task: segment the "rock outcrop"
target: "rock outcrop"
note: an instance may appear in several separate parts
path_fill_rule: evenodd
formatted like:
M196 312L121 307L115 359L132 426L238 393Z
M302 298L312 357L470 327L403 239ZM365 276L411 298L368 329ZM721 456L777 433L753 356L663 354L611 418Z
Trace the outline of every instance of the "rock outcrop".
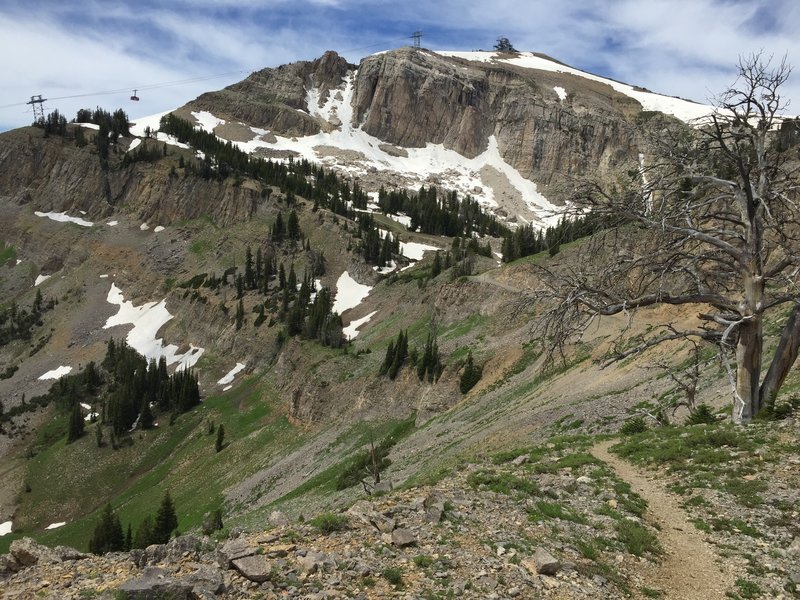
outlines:
M307 113L306 98L308 89L315 87L320 89L324 98L329 89L339 86L347 72L356 67L334 52L330 51L314 61L303 61L257 71L242 81L219 91L205 93L187 106L193 110L209 110L215 114L288 136L300 136L314 134L320 132L320 124Z
M35 210L85 214L88 219L99 220L109 215L118 207L131 211L142 221L166 225L178 220L185 220L206 216L221 226L243 221L254 215L261 200L261 186L252 182L239 182L231 178L220 181L187 174L177 175L164 164L138 163L103 171L92 145L79 148L72 142L55 136L45 137L42 130L30 128L4 133L0 139L0 196L8 196L17 204L31 204ZM123 152L121 147L115 151Z
M635 131L626 117L642 109L637 102L615 91L609 86L572 75L526 69L503 63L475 62L407 48L368 57L359 65L354 98L354 120L368 133L392 144L408 147L421 147L428 143L442 144L470 159L486 150L489 136L496 136L501 156L525 177L545 185L566 176L606 171L635 155ZM576 90L567 100L561 102L553 87L569 80L569 89Z

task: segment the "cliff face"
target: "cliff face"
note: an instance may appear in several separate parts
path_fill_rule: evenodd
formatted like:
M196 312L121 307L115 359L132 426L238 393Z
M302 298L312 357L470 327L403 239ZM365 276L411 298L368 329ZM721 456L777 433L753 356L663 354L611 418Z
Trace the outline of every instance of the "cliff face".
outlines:
M250 182L238 183L232 177L223 181L207 180L197 176L172 173L166 165L143 162L103 171L92 145L77 148L73 142L57 137L45 138L41 130L29 128L9 132L0 136L0 195L9 197L18 204L32 203L35 210L76 213L83 210L89 219L101 219L112 213L117 206L126 208L143 221L166 225L175 221L207 216L220 226L245 220L254 214L260 199L260 187Z
M219 91L203 94L188 106L193 110L208 110L235 120L240 120L250 125L270 130L288 136L312 135L320 131L320 124L309 115L301 112L306 110L306 90L316 86L325 92L340 85L347 71L356 68L334 52L329 51L320 58L313 61L303 61L257 71L242 81Z
M501 156L524 176L539 183L548 184L555 178L603 171L635 155L635 133L626 117L642 109L635 101L616 92L609 86L571 75L520 68L507 64L469 61L406 48L366 58L359 66L354 99L354 120L368 133L392 144L409 147L422 147L428 142L441 144L471 159L486 150L489 136L496 136ZM562 101L553 88L566 82L572 94Z

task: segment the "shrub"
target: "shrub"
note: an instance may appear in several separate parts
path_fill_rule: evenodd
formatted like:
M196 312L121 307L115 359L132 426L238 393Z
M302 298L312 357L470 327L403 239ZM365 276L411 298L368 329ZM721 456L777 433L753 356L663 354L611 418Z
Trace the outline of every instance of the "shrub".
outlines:
M332 513L323 513L309 521L310 524L318 529L322 533L327 534L346 529L348 524L347 518L343 515L339 515Z
M389 583L398 587L403 587L403 576L401 568L392 567L388 567L383 571L382 575Z
M691 425L704 424L711 424L716 423L717 419L712 412L710 407L706 404L702 403L693 409L688 416L686 422Z
M619 432L624 435L632 435L644 432L648 430L647 424L645 422L643 417L639 416L628 419L624 424L623 424Z

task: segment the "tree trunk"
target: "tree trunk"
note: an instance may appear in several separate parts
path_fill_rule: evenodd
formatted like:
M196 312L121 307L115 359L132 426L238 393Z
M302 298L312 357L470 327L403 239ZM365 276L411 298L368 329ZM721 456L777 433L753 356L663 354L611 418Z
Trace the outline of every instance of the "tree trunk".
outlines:
M776 396L783 384L790 370L797 358L800 347L800 303L796 303L783 330L782 335L769 368L760 389L760 402L762 406L774 399L772 395Z
M754 315L740 325L736 353L737 373L733 417L734 423L743 424L750 422L760 408L759 381L760 376L762 345L762 323L759 315Z

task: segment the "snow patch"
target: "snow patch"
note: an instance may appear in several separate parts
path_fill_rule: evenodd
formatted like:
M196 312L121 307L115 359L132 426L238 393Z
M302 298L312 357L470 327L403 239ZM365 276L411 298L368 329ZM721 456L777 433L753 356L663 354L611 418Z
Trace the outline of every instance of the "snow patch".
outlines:
M350 322L350 324L342 330L344 334L348 340L352 340L356 338L359 333L358 329L363 325L370 321L373 316L378 312L374 311L364 317Z
M106 224L109 226L116 226L118 225L118 221L114 220L112 221L110 221Z
M139 146L141 144L142 140L139 138L135 138L131 143L129 146L127 151L129 152L133 150Z
M357 306L368 296L372 288L366 285L360 284L353 279L346 270L344 271L337 280L336 287L337 289L334 303L331 311L341 314L348 310Z
M556 93L561 101L562 101L566 100L567 96L566 90L563 87L559 86L554 86L553 88Z
M403 225L407 228L411 228L411 217L401 213L397 215L391 214L387 215L389 218Z
M190 344L190 349L182 354L178 353L178 345L164 345L163 340L156 337L160 328L173 317L166 309L166 299L157 302L149 302L137 307L130 301L125 301L122 292L113 282L106 300L111 304L115 304L119 306L118 312L107 320L104 330L119 325L134 325L126 337L127 344L146 358L158 361L162 357L166 358L167 365L178 363L177 370L193 367L197 362L205 350Z
M16 265L18 265L22 263L22 260L18 258L17 260L16 258Z
M230 390L234 386L230 385L228 385L224 387L222 391L225 392Z
M47 530L50 530L59 528L67 524L65 523L67 522L57 522L51 524L44 528Z
M157 233L162 231L166 228L164 227L159 225L154 228L154 232Z
M99 130L99 124L81 122L83 123L77 123L75 124L83 128L95 130Z
M400 242L400 251L402 255L412 260L418 261L422 259L425 251L436 251L441 249L438 247L415 242Z
M0 536L3 536L12 532L12 521L5 521L7 522L0 523Z
M208 111L192 111L191 113L194 118L198 121L198 125L195 127L210 133L213 133L214 128L220 125L224 125L226 121L218 118Z
M102 274L98 277L104 279L109 277L109 275L107 274Z
M160 113L138 118L133 122L129 128L131 134L138 137L144 137L146 128L149 127L152 133L156 131L160 128L160 118L172 112L171 110Z
M526 68L570 74L607 84L617 91L638 101L644 110L651 111L658 111L672 115L684 121L692 121L706 117L714 111L714 107L682 99L644 91L637 89L630 85L585 72L535 55L531 53L519 53L518 57L497 59L498 61Z
M70 366L60 366L57 368L49 371L38 377L38 380L42 380L59 379L64 376L70 373L74 369Z
M60 213L50 212L43 212L35 211L34 214L39 217L45 217L58 222L71 222L85 227L89 227L93 226L93 222L88 221L78 217L71 217L64 212Z
M39 274L36 278L34 285L35 287L38 286L45 281L51 277L51 275L45 275Z
M246 364L237 362L235 367L231 369L228 373L217 382L220 385L224 385L232 383L236 374L243 370L246 366Z

